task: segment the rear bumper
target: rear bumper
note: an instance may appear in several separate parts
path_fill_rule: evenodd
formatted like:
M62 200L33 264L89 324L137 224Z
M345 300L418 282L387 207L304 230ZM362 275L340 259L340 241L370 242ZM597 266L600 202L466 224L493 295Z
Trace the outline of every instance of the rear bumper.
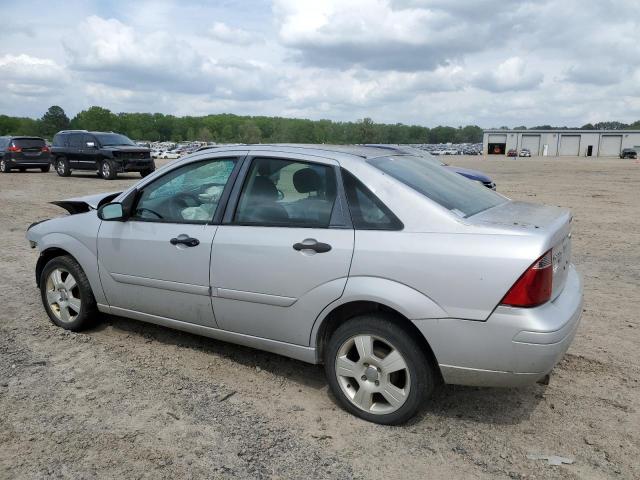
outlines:
M533 383L547 375L560 360L569 347L576 333L581 317L583 302L583 283L575 268L571 266L564 289L556 299L539 307L527 309L499 306L486 321L451 319L419 320L414 322L429 342L437 358L445 383L480 386L519 386Z
M5 157L5 162L12 168L21 167L25 168L34 167L45 167L50 165L50 156L45 157L29 158L9 158Z

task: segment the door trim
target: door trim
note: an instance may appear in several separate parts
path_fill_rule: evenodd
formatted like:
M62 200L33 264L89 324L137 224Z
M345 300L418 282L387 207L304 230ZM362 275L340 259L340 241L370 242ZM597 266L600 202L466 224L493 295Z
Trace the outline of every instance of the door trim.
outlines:
M288 307L294 304L297 300L297 298L288 297L269 294L251 292L221 288L213 288L213 296L233 300L264 304L282 307Z
M120 283L142 286L152 288L168 290L182 293L186 293L198 295L209 296L211 291L210 286L205 286L149 278L116 273L109 273L113 280Z

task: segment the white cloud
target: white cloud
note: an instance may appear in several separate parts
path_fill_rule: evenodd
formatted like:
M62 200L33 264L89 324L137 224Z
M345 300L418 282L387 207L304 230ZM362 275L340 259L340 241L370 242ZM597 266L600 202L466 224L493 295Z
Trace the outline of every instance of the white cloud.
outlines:
M511 57L499 64L495 68L475 75L473 81L473 85L486 90L496 92L530 90L534 89L542 83L544 75L533 68L529 68L524 60L518 57Z
M215 22L208 32L211 37L221 42L238 45L248 45L258 40L257 36L245 30L237 28L233 28L222 22Z
M64 11L51 2L36 4L30 0L4 0L15 18L32 18L28 29L4 28L0 45L0 83L7 94L0 97L0 111L10 114L40 116L50 104L61 104L70 115L95 103L117 111L156 111L179 114L231 113L281 115L352 120L368 116L377 121L415 123L426 125L478 123L483 126L553 124L575 125L609 119L628 121L640 119L640 44L631 32L640 30L637 1L585 2L578 0L468 0L319 0L311 2L288 0L233 2L204 2L193 0L143 0L129 4L121 0L69 0Z

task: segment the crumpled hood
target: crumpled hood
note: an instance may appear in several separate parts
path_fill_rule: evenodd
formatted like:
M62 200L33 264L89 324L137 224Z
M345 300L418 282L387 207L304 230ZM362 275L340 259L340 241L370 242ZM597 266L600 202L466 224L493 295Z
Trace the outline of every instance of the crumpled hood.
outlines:
M122 192L107 192L109 193L104 193L85 196L50 202L50 203L61 207L68 211L71 214L83 213L92 210L96 210L101 205L110 201L119 195Z
M492 182L491 178L482 172L476 170L450 165L446 165L446 169L447 168L451 170L470 179L480 181L484 183L488 182Z

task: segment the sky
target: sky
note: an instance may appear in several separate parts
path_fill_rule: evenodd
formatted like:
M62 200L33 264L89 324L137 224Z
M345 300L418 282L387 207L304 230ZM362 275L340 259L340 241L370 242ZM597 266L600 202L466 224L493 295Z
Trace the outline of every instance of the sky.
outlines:
M575 126L609 120L632 122L640 118L640 0L573 0L279 0L267 1L139 0L0 1L3 23L0 29L0 114L40 117L51 104L61 105L70 117L94 104L119 112L156 112L179 115L227 113L355 121L368 116L378 123L402 123L428 126L477 124L483 127L534 125Z

